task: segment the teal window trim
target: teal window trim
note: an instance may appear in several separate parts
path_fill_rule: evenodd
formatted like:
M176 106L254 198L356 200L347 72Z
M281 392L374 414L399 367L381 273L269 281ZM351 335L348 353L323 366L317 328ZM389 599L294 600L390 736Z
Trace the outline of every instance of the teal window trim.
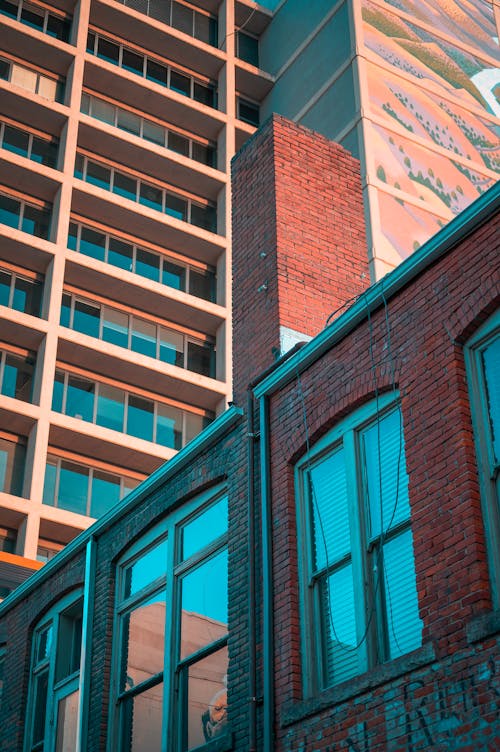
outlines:
M464 353L474 435L485 534L486 540L492 599L495 608L500 608L500 458L495 450L495 439L498 444L499 436L494 434L496 429L500 434L500 425L497 412L493 415L491 398L500 393L499 369L486 371L484 353L495 343L497 347L500 340L500 309L484 323L466 343ZM489 375L490 383L486 380Z

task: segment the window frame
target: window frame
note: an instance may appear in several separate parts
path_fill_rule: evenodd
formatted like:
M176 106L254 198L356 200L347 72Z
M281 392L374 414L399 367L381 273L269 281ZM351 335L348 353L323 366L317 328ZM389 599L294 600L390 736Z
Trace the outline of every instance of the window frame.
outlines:
M403 423L400 399L396 393L382 395L350 413L309 449L295 466L295 480L300 608L301 620L302 675L304 696L311 696L353 680L377 666L395 660L389 655L387 614L383 594L384 589L375 578L372 561L377 566L383 561L380 547L412 530L411 506L407 518L390 525L387 532L369 533L369 500L367 492L366 461L362 453L361 438L365 431L393 413L399 410L401 430L401 458L405 458ZM344 465L347 491L348 532L350 541L349 551L315 569L313 562L313 516L309 508L310 496L305 483L311 469L335 454L340 447L345 453ZM323 634L324 627L320 604L321 582L347 565L352 567L352 583L354 598L354 623L357 647L352 649L358 660L358 669L352 676L329 681L326 656L327 642ZM421 647L422 632L420 632L420 643L402 655ZM417 615L421 622L419 605L417 599ZM406 476L406 464L403 469Z
M464 355L474 438L475 452L478 474L490 580L491 594L494 608L500 609L500 502L494 483L499 484L500 460L495 460L491 427L487 398L487 388L482 361L482 354L491 343L500 338L500 310L496 310L467 341L464 347Z

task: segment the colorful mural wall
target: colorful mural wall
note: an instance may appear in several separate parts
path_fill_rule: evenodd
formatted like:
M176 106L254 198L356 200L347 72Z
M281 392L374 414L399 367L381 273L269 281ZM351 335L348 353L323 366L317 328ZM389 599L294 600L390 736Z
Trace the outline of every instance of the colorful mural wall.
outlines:
M379 227L373 227L372 242L376 256L388 267L398 263L496 181L500 166L500 70L498 63L499 46L492 4L487 0L362 0L362 41L365 95L368 100L364 127L366 170L369 182L377 190L376 207L371 207L372 215L378 213Z

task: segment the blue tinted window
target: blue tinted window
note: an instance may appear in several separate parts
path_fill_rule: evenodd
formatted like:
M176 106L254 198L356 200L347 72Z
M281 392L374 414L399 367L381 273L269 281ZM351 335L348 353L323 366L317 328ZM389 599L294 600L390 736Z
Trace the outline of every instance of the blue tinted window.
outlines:
M129 397L127 415L127 434L129 434L149 441L153 441L154 415L154 402L130 395Z
M54 382L52 404L52 410L58 412L62 412L63 406L64 384L64 374L56 371Z
M11 275L7 273L0 271L0 305L9 306L11 283Z
M129 321L128 314L112 309L105 307L103 314L103 331L102 336L103 340L122 347L128 348L128 337Z
M68 240L67 245L69 249L76 251L77 247L78 239L78 226L74 223L70 223L69 227Z
M162 270L162 283L175 289L182 290L186 290L186 270L182 267L164 260Z
M142 276L155 281L159 281L159 275L160 257L156 254L150 253L139 248L136 253L136 273Z
M100 309L82 301L77 300L74 304L73 325L73 329L93 337L99 337Z
M137 181L129 176L116 172L115 171L113 182L113 192L116 194L136 202L137 192Z
M8 125L4 125L3 148L14 153L27 157L29 150L29 135L23 132L18 129Z
M108 262L117 267L130 271L132 270L133 262L133 247L127 243L110 237L108 256Z
M89 228L82 227L81 231L80 250L83 254L99 260L104 260L105 256L105 251L106 237L104 234Z
M136 318L133 320L131 349L135 351L151 357L156 357L156 325L141 319Z
M120 497L120 477L102 471L94 470L93 474L91 490L91 497L90 516L98 518L105 513L119 501Z
M82 514L87 514L88 480L89 470L84 467L68 461L61 461L59 479L58 500L58 506L70 511Z
M19 224L20 205L19 201L16 200L4 195L0 195L0 222L14 228L18 228Z
M123 431L125 393L121 390L113 386L104 384L99 384L96 422L100 425L114 430Z
M166 196L165 213L178 219L185 221L187 220L187 201L179 197L175 196L171 194L167 194Z
M54 506L55 500L55 493L57 473L57 466L54 461L48 460L46 466L42 503L49 505Z
M110 179L111 173L109 169L99 164L87 160L86 181L99 187L109 190L110 186Z
M89 421L93 421L94 397L94 386L93 382L70 375L68 378L68 382L66 398L66 407L65 412L67 415L83 419Z
M62 300L60 318L60 325L66 327L70 327L71 307L71 296L63 293Z

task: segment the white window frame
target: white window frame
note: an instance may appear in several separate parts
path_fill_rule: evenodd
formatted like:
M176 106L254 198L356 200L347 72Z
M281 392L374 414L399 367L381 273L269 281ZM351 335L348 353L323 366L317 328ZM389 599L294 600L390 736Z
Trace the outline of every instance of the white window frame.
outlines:
M464 351L467 378L469 393L481 498L489 568L492 600L495 608L500 609L500 500L497 488L500 488L500 458L495 458L491 425L488 406L486 383L482 360L482 354L491 343L500 337L500 309L483 324L467 342Z
M364 429L377 424L377 421L398 410L401 422L401 439L399 460L401 471L406 476L403 428L400 402L395 393L381 396L351 413L311 448L297 464L295 470L296 505L298 525L299 590L301 613L301 640L303 660L303 684L305 696L312 696L323 690L349 680L391 659L387 645L388 622L386 606L382 592L385 588L376 571L384 563L379 548L411 530L411 514L370 539L368 535L368 502L365 486L367 479L358 437ZM345 454L345 472L347 488L348 523L350 539L350 552L334 562L329 562L315 573L313 563L313 525L310 503L315 504L306 485L310 470L342 448ZM326 642L322 633L323 627L320 606L320 588L322 580L346 565L352 566L357 646L353 653L357 653L358 669L349 679L329 680L325 656ZM415 636L415 649L421 646L421 634Z

